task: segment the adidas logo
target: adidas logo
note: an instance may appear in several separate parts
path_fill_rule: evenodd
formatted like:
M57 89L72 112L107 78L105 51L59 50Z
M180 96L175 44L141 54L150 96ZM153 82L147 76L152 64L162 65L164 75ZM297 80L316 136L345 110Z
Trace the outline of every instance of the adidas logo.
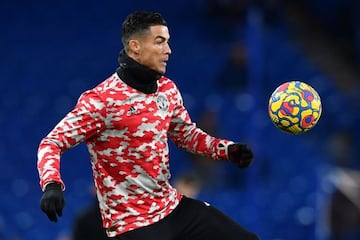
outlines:
M138 114L138 110L133 106L131 106L128 111L127 114L128 116L136 114Z

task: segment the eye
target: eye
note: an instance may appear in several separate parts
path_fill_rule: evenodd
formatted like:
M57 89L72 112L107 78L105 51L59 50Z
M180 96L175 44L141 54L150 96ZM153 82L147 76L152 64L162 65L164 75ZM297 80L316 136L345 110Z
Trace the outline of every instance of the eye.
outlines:
M160 39L156 41L156 44L161 45L162 45L166 42L164 41L166 40Z
M162 37L157 37L155 40L155 44L159 45L163 45L169 42L168 41L166 38Z

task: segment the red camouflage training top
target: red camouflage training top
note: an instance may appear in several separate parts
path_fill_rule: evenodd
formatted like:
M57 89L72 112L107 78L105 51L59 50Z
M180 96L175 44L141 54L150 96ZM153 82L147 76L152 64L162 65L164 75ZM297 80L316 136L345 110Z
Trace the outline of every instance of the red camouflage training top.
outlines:
M158 90L151 94L145 94L125 84L115 72L114 74L96 87L83 93L80 97L74 109L65 116L45 138L41 141L38 152L38 168L40 179L40 184L43 190L47 183L54 181L60 182L65 189L60 173L60 158L63 152L85 141L90 154L95 184L104 226L107 230L108 236L112 237L133 229L148 225L158 221L168 215L178 204L182 196L179 192L170 185L168 137L179 147L195 153L202 154L214 159L227 159L227 145L233 142L212 137L198 128L192 123L188 113L183 104L182 98L174 82L164 77L158 80Z

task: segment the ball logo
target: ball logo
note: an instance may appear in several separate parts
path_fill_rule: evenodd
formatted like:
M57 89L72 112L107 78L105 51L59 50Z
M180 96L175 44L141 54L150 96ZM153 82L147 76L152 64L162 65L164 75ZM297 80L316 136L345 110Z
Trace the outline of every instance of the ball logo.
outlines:
M169 107L169 103L166 97L167 96L162 95L158 95L156 101L158 108L164 111L167 111Z

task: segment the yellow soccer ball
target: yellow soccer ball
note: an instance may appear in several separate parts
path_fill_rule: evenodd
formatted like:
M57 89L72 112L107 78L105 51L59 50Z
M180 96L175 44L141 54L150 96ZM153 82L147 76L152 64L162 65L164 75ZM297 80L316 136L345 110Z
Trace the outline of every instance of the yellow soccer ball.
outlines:
M299 81L290 81L282 84L274 90L269 100L268 111L271 120L276 127L285 132L293 134L300 134L308 131L316 125L320 118L322 111L322 106L320 97L316 90L306 83Z

